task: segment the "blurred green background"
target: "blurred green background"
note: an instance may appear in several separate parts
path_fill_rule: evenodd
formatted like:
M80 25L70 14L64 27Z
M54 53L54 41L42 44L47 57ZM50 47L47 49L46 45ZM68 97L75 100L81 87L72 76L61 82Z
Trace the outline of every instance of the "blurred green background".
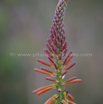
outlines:
M39 87L50 84L51 82L45 80L46 75L34 72L34 68L39 68L44 65L37 62L36 59L39 58L47 61L46 57L42 55L44 53L42 49L46 48L45 43L47 42L47 38L49 38L49 31L52 24L54 13L58 0L0 0L0 61L1 59L0 66L0 104L44 104L44 102L56 92L54 90L46 92L45 94L38 96L36 94L32 94L32 91ZM74 56L72 63L76 61L77 63L68 73L65 79L75 76L77 76L83 80L81 83L70 84L66 85L66 89L73 95L75 99L74 101L78 104L103 104L103 0L70 0L67 8L64 22L65 24L66 39L68 43L68 47L69 51L73 50L73 53L79 54L87 54L89 53L93 56ZM26 56L24 54L30 54Z

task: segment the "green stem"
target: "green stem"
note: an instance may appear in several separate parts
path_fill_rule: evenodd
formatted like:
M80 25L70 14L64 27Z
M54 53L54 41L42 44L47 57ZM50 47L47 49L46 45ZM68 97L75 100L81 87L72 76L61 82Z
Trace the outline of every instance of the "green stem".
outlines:
M56 79L60 82L58 83L57 84L57 93L58 97L57 100L57 104L62 104L61 101L62 101L64 97L63 96L63 86L61 85L62 83L62 78L60 78L61 74L62 74L61 69L60 70L61 65L58 61L57 59L57 63L59 72L57 72L57 76ZM59 93L58 89L62 89L61 90Z

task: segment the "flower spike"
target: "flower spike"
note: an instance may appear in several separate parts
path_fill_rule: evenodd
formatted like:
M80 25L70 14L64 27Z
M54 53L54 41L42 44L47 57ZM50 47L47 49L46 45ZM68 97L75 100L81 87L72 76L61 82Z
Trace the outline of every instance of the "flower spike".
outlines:
M56 78L46 77L46 80L52 81L55 83L53 84L41 87L33 91L33 93L37 93L37 95L40 95L47 91L48 91L55 88L56 90L56 94L54 95L45 102L44 104L52 104L52 102L55 102L55 104L77 104L71 101L70 100L74 100L73 96L65 90L65 84L79 82L83 81L81 79L77 79L77 77L76 76L69 79L63 82L63 80L65 76L69 70L70 69L77 63L74 62L73 64L69 65L73 57L72 52L72 51L67 54L68 50L68 46L65 35L64 26L64 18L67 5L67 4L69 0L59 0L59 1L56 8L54 16L52 25L50 31L50 36L48 40L47 38L47 42L46 45L47 49L44 49L44 51L46 54L47 59L50 64L42 60L38 59L36 60L39 62L49 67L54 70L50 70L46 68L42 67L40 67L41 69L34 68L36 69L33 69L37 72L39 72ZM69 100L67 98L71 99Z

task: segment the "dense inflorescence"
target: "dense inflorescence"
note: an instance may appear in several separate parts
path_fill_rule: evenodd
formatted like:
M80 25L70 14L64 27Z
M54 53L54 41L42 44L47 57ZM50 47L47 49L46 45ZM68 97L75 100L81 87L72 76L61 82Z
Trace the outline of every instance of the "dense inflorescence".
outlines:
M68 55L67 53L68 49L67 42L65 39L64 22L64 16L68 1L69 0L59 0L59 1L56 8L54 16L53 23L50 30L50 38L48 39L47 40L48 43L46 43L47 49L44 49L44 51L46 54L47 58L50 63L47 63L39 59L36 60L54 70L52 71L46 68L42 67L39 69L35 68L34 70L41 73L52 76L50 77L46 77L46 80L53 81L54 83L50 85L44 86L33 91L33 93L37 93L39 95L47 91L55 88L57 91L57 93L50 98L44 103L47 104L52 104L50 103L55 102L55 104L77 104L73 102L71 100L75 100L74 99L71 94L67 91L65 89L65 84L79 82L81 82L81 79L77 79L77 77L76 76L69 79L63 82L63 79L68 70L76 64L75 61L73 64L69 65L71 61L72 57L73 59L72 50ZM67 98L71 99L69 100L68 100Z

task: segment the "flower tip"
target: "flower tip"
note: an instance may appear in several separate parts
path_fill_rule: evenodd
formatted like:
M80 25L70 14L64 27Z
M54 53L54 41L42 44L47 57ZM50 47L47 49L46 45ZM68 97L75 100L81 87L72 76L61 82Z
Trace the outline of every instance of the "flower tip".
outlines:
M76 62L73 63L76 64Z
M33 94L37 93L34 91L36 90L32 91Z
M43 50L46 51L46 49Z
M45 77L46 81L48 78L49 77Z
M46 40L49 41L49 39Z
M72 49L70 52L73 53Z
M77 82L81 82L83 80L81 79L77 79L76 78Z
M35 71L37 68L34 68Z
M82 81L82 79L79 80Z

